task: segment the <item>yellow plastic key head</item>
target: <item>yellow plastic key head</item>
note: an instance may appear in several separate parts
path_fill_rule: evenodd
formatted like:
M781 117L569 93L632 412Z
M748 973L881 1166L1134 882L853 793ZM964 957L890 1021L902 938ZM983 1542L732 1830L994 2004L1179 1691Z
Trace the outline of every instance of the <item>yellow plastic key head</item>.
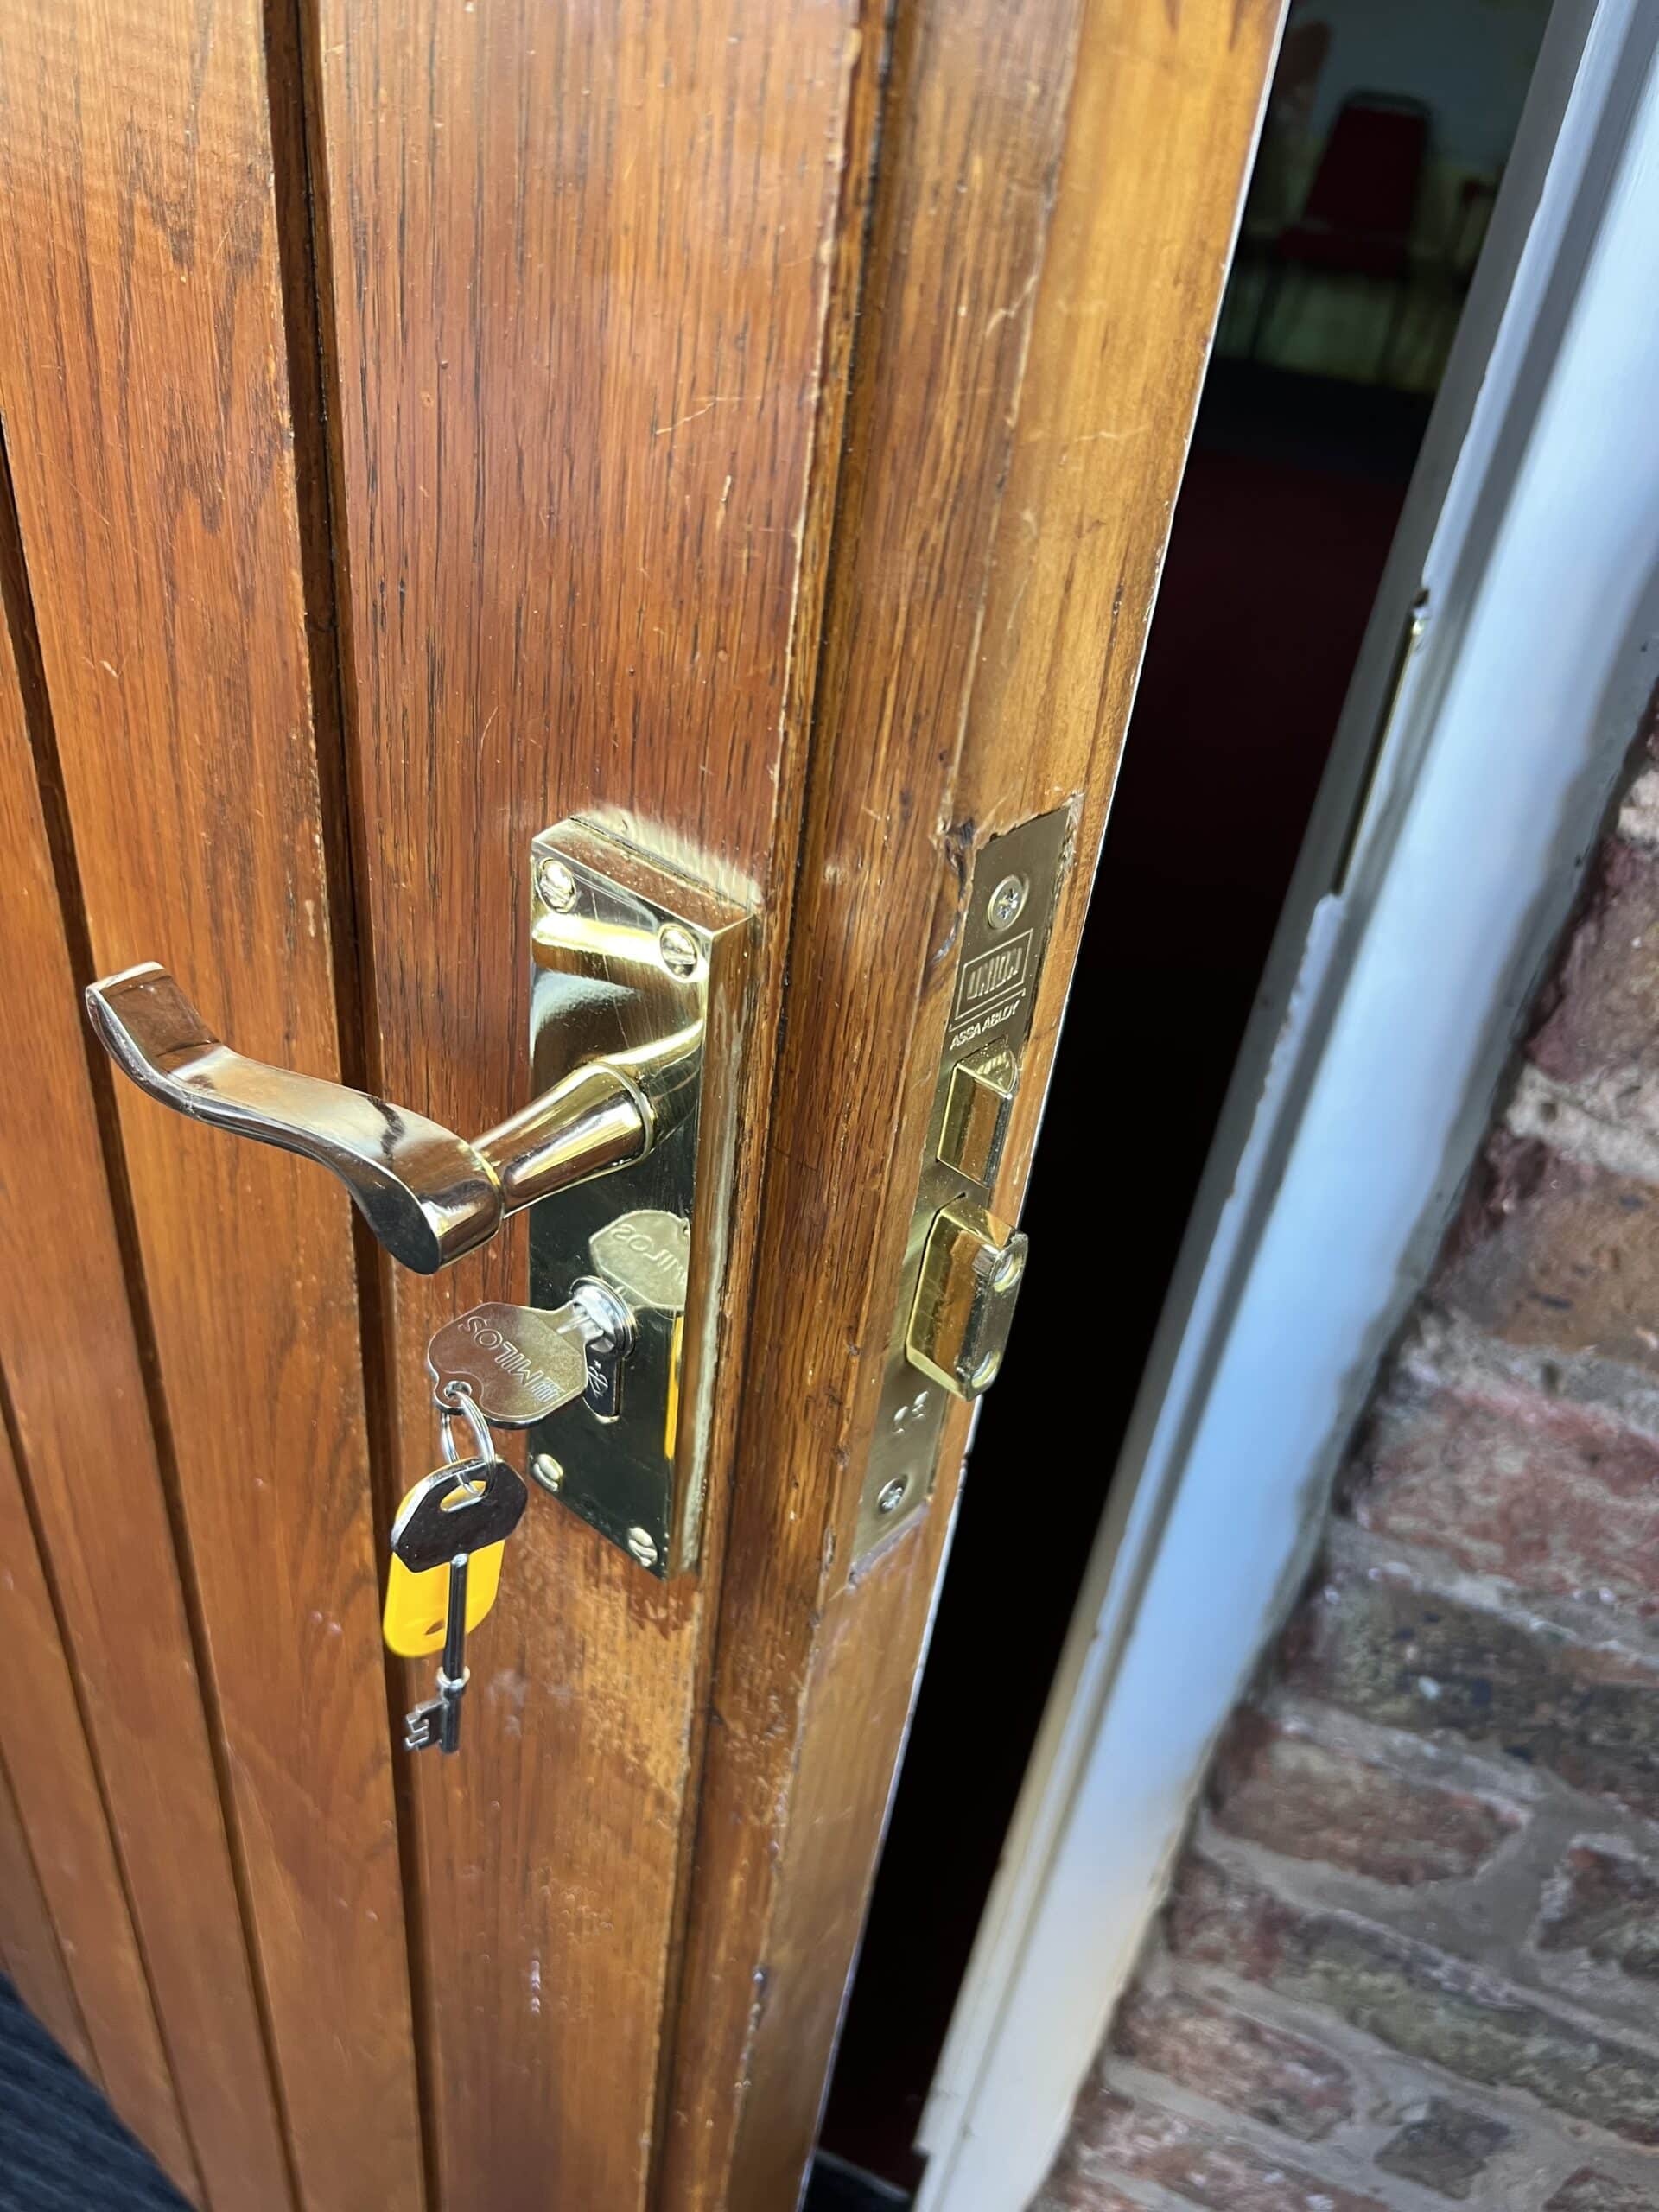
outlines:
M441 1650L445 1638L450 1569L446 1564L419 1573L413 1572L394 1554L391 1559L383 1619L383 1637L387 1648L398 1656L415 1658ZM471 1554L467 1566L466 1622L469 1634L491 1610L498 1593L505 1542L497 1542Z

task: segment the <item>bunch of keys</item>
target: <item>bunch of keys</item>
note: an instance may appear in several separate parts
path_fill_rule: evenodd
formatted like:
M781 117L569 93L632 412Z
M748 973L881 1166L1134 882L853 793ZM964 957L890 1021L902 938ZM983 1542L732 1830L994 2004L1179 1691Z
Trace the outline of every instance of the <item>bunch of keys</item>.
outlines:
M461 1699L469 1677L465 1660L467 1634L493 1602L502 1548L524 1513L529 1493L516 1471L495 1456L489 1428L468 1391L457 1388L439 1397L445 1465L416 1485L402 1503L391 1532L393 1560L386 1600L385 1634L389 1646L410 1656L429 1649L437 1629L437 1602L426 1579L448 1572L442 1606L442 1641L436 1695L416 1706L406 1717L405 1748L420 1751L435 1744L447 1754L460 1750ZM470 1565L481 1554L489 1557L493 1573L469 1605ZM452 1428L458 1419L470 1429L474 1451L465 1456L455 1446Z
M580 1395L601 1421L614 1420L620 1405L620 1370L633 1340L629 1309L605 1285L591 1280L577 1286L570 1303L553 1313L499 1304L483 1305L445 1325L432 1338L426 1355L441 1419L445 1464L408 1492L396 1517L384 1620L385 1641L400 1656L419 1656L442 1646L435 1694L406 1716L406 1748L419 1751L435 1743L447 1754L459 1750L461 1699L467 1685L466 1638L495 1602L504 1546L525 1510L528 1493L521 1477L495 1454L491 1430L524 1428ZM453 1433L459 1421L471 1432L471 1454L459 1451Z

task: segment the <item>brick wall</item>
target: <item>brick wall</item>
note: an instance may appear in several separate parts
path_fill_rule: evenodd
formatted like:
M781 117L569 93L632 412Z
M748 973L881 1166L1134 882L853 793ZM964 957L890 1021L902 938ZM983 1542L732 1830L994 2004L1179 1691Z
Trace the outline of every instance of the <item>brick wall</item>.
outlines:
M1380 1387L1339 1484L1319 1571L1220 1750L1157 1933L1084 2094L1037 2211L1432 2212L1450 2203L1568 2212L1643 2212L1659 2206L1659 771L1649 751L1605 843L1454 1231Z

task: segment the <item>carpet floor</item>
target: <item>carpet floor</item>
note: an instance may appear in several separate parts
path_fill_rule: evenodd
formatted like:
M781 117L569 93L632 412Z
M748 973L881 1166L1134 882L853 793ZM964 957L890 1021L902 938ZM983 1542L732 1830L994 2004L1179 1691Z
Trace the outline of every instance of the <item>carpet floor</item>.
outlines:
M189 2212L184 2200L116 2116L100 2091L86 2079L22 2005L10 1981L0 1977L0 2212Z

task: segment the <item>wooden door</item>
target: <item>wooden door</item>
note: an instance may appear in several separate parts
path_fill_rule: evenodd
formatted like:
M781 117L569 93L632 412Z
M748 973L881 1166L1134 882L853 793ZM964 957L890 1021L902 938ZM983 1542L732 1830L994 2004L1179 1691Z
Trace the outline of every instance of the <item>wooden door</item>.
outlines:
M1052 816L1065 859L995 1209L1015 1218L1275 32L1279 0L620 0L603 9L450 0L0 0L1 817L9 830L4 945L16 1067L0 1107L4 1621L33 1688L0 1710L0 1953L29 1999L196 2202L226 2212L787 2207L805 2164L948 1529L966 1412L944 1422L931 1493L868 1542L872 1448L972 886L994 837ZM537 830L592 817L696 871L755 918L702 1539L696 1570L662 1582L556 1501L537 1497L477 1639L462 1757L410 1760L397 1720L426 1678L383 1654L378 1611L392 1508L435 1451L423 1348L435 1324L485 1297L524 1296L524 1224L430 1280L395 1270L315 1166L160 1112L89 1048L77 987L146 957L163 962L244 1052L385 1095L461 1131L486 1128L526 1098L527 850Z

